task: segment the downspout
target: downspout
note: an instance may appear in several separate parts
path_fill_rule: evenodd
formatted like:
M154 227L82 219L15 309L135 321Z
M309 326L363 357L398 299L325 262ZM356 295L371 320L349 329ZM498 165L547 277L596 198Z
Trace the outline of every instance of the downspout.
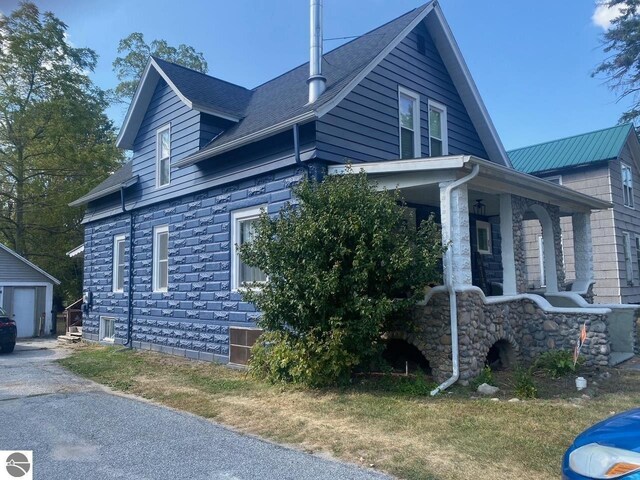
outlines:
M458 332L457 309L457 300L455 288L453 282L453 264L452 266L453 254L451 248L447 248L445 254L447 258L447 272L445 272L445 285L449 294L450 312L450 322L452 349L452 376L429 393L434 396L446 389L457 381L459 377L459 345ZM449 217L448 222L449 233L448 238L451 239L453 235L452 226L451 194L454 189L468 182L477 176L479 172L479 165L475 164L469 174L449 184L445 189L444 201L446 202L446 211Z
M123 213L129 212L130 229L129 234L129 250L128 273L128 296L127 319L127 339L124 345L132 349L132 334L133 312L133 253L134 241L133 243L134 225L133 212L126 209L124 194L124 187L120 187L121 208Z

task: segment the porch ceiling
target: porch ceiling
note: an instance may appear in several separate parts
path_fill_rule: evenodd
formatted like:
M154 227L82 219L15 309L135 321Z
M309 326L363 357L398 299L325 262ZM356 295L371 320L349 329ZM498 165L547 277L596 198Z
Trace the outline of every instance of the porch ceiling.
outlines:
M479 175L469 183L469 188L473 191L469 199L484 198L475 196L484 194L497 195L504 193L509 193L546 203L559 206L561 215L611 208L611 203L591 197L554 183L472 156L448 156L444 157L404 160L398 160L354 165L350 171L348 165L335 165L329 167L329 174L339 174L364 170L382 188L401 188L408 201L439 205L439 191L438 186L440 182L454 180L467 174L474 164L480 165ZM487 204L488 213L493 208Z

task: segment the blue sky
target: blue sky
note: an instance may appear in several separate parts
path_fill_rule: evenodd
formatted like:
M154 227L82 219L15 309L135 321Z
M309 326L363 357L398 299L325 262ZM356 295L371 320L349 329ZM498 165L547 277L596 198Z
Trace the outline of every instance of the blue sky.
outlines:
M604 57L600 44L603 27L594 24L595 0L538 0L534 2L507 0L440 0L442 7L504 144L508 149L614 125L627 106L627 102L617 103L615 95L598 79L591 78L590 73ZM119 39L134 31L142 32L147 41L160 37L172 44L186 43L203 52L209 64L209 74L251 88L306 61L308 57L308 0L183 0L179 1L155 0L36 0L42 10L51 10L69 26L70 41L75 45L93 48L101 56L93 80L104 89L112 87L117 83L111 68ZM324 0L325 38L340 37L362 34L424 3L420 0ZM0 11L7 13L18 5L18 0L0 0ZM111 114L118 123L123 115L122 109L112 109ZM327 41L324 50L339 46L341 41Z

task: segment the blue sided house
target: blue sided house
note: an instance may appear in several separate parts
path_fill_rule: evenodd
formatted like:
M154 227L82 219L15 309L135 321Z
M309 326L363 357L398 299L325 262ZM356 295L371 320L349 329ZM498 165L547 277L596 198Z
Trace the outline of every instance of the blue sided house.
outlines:
M262 208L273 214L291 199L291 187L304 178L348 173L348 162L364 170L381 187L400 188L417 222L435 211L448 248L444 261L445 285L432 289L415 313L416 328L403 332L388 332L388 337L415 346L427 360L435 378L448 384L476 376L489 356L506 364L521 357L525 361L550 348L573 348L583 324L588 326L588 345L582 349L588 364L609 364L614 351L633 352L632 310L618 305L592 305L583 298L592 281L590 211L609 208L609 203L513 169L437 2L430 2L330 52L322 53L322 29L311 29L311 60L251 90L153 57L149 60L120 132L117 146L132 151L131 161L72 205L85 206L84 287L87 306L83 334L87 340L117 343L205 360L244 364L259 333L254 324L259 315L237 290L245 282L263 279L262 273L241 263L236 247L250 239L251 226ZM547 279L545 291L528 294L522 222L538 218L543 230ZM560 228L561 217L572 219L576 254L575 277L568 292L565 287ZM313 1L312 24L320 26L321 2Z

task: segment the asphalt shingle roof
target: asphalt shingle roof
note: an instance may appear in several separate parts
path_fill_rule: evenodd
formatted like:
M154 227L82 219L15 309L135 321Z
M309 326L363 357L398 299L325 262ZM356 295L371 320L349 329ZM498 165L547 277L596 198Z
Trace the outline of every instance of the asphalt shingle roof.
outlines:
M102 192L110 189L113 187L119 186L124 184L133 178L132 167L132 161L129 161L117 170L101 183L80 198L71 203L72 205L85 203L85 199L94 197Z
M617 158L625 144L629 134L634 129L633 124L629 123L605 129L556 140L513 150L507 152L514 168L525 173L539 173L581 166Z

